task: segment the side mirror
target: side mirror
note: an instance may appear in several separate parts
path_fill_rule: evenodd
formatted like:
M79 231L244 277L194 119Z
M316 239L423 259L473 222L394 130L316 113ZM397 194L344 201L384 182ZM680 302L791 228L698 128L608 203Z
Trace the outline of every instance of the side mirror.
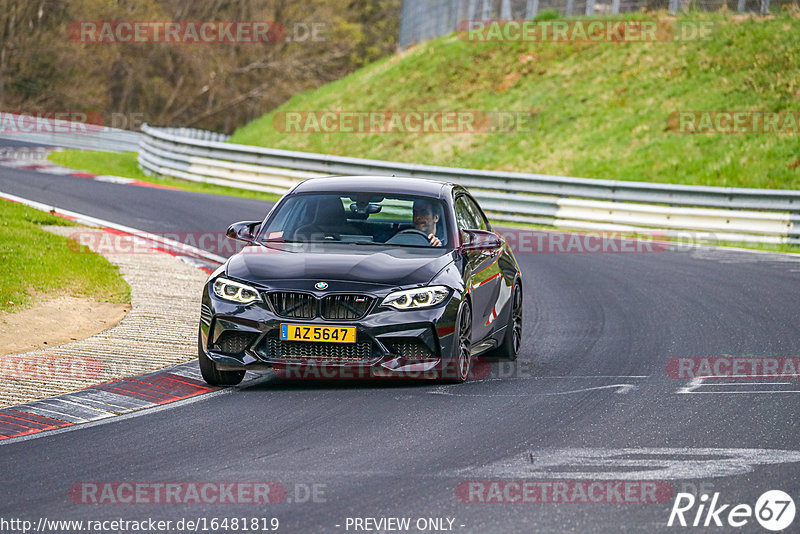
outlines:
M478 251L499 249L502 245L502 240L496 233L484 230L474 229L467 229L460 232L462 246L461 247L463 251Z
M261 224L261 221L241 221L233 224L227 229L226 236L229 238L246 242L251 243L253 242Z

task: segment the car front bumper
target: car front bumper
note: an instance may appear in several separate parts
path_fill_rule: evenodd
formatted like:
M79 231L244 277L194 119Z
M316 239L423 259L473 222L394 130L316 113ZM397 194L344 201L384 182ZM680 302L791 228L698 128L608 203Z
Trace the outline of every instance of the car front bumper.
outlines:
M359 320L293 319L278 316L264 298L245 306L218 298L207 283L203 294L200 327L200 348L221 371L273 369L278 376L289 378L353 379L362 378L411 378L436 379L456 374L455 349L455 323L461 295L457 291L444 303L428 309L399 311L374 305L365 317ZM356 328L356 344L316 342L284 341L279 340L280 325L285 323L315 326L352 326ZM375 294L377 304L383 297Z

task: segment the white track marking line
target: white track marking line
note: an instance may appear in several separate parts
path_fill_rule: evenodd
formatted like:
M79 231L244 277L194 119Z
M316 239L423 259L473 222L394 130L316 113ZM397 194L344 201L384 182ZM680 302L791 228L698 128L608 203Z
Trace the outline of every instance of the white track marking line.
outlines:
M495 478L523 478L535 480L540 477L550 479L624 480L634 478L638 480L692 480L743 475L749 473L762 466L800 463L800 451L775 449L697 448L691 447L669 448L589 448L537 449L533 447L526 453L517 453L481 466L472 466L456 470L454 474L474 480L478 477Z
M708 387L726 386L733 386L756 385L787 385L791 382L747 382L743 383L739 382L732 382L728 383L703 384Z
M564 379L627 379L631 378L644 379L651 377L648 375L597 375L593 376L589 375L583 376L542 376L520 377L489 377L481 379L469 380L467 384L479 383L491 381L522 380Z
M639 388L631 384L612 384L608 385L558 392L518 394L507 394L457 393L444 389L453 386L441 386L427 393L432 394L465 397L523 397L567 395L572 394L606 389L619 388L615 393L618 394L626 394Z
M748 394L796 394L800 393L800 390L777 390L773 391L702 391L692 392L692 394L719 394L723 395Z
M783 394L800 393L800 390L762 390L740 391L696 391L702 387L736 386L753 385L788 385L793 382L755 382L745 383L732 381L730 377L698 377L691 379L688 385L678 389L674 394L719 394L723 395L728 394ZM704 383L704 380L713 379L722 379L726 378L731 381L727 383ZM748 378L756 378L760 376L774 378L774 375L749 375Z

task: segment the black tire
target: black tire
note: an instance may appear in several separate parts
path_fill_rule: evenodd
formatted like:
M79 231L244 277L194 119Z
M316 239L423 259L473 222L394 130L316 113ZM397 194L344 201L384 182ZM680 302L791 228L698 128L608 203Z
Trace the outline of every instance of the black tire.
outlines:
M494 350L494 354L499 358L513 361L517 359L521 346L522 339L523 313L523 299L522 288L519 282L515 282L512 292L511 303L509 317L502 343L501 345Z
M234 386L240 383L244 377L247 371L222 371L218 369L214 361L209 358L203 349L202 344L202 338L198 332L198 353L199 365L203 379L210 385L215 386Z
M445 362L441 381L448 383L464 383L468 378L473 362L473 358L471 354L471 338L472 322L471 309L468 302L464 302L459 309L456 321L456 327L454 334L457 344L455 358Z

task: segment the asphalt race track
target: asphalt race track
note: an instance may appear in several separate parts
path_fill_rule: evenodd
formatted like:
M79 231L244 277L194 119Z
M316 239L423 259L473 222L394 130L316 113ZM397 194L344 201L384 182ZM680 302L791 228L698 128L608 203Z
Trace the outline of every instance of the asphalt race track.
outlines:
M754 504L763 491L779 489L797 498L800 493L800 382L789 380L742 380L705 384L671 378L666 367L671 358L733 356L800 357L800 261L781 255L685 248L656 253L518 253L525 284L525 341L518 363L491 362L491 369L465 385L390 383L281 381L270 374L253 377L242 386L127 417L0 445L0 516L28 519L118 519L279 518L279 533L354 532L354 518L428 518L445 518L442 527L465 533L520 532L701 531L667 525L674 498L651 502L602 502L476 502L490 493L464 491L471 481L653 481L676 492L719 493L719 504ZM268 202L123 185L0 168L0 191L151 232L222 232L233 221L263 218ZM279 482L287 495L275 504L87 504L73 489L83 483L209 482ZM743 528L717 527L709 531L765 532L752 517ZM693 522L697 506L685 517Z

